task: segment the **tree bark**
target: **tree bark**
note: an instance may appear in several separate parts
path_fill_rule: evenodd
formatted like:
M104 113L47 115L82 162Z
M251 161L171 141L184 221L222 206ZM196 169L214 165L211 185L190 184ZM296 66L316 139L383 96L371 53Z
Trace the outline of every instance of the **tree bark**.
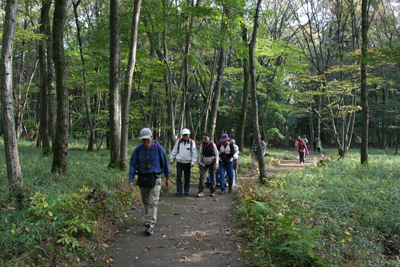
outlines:
M44 155L51 155L51 149L48 128L48 104L47 83L47 79L46 52L46 39L44 38L39 41L39 54L40 76L40 123L40 127L39 132L40 136L40 140L42 144L42 150ZM47 29L47 21L49 18L49 12L51 3L47 0L42 1L41 17L41 21L40 32L44 35L46 35Z
M109 100L109 115L110 117L109 121L110 159L109 168L115 168L119 167L120 155L121 133L121 120L120 99L119 95L121 78L120 44L119 12L119 0L111 0L110 3L110 77Z
M250 75L249 72L249 67L248 54L246 54L243 58L243 73L244 80L242 98L241 113L240 115L238 128L237 133L237 139L236 141L239 148L240 152L244 152L244 132L247 115L248 104L249 84ZM246 48L248 45L247 30L246 26L242 23L242 36L243 44ZM244 50L247 51L247 49Z
M4 138L5 149L9 188L9 193L12 198L16 197L21 200L25 187L20 166L16 135L15 131L14 110L12 91L12 79L13 75L12 56L14 41L18 4L18 0L8 0L6 4L3 34L2 45L0 69L1 77L1 91L2 123Z
M257 149L257 158L259 165L260 172L259 179L261 183L267 182L267 173L266 166L263 155L262 151L262 146L260 137L260 133L258 117L258 104L257 97L256 78L256 74L254 52L256 44L257 34L258 29L259 13L262 0L258 0L255 15L253 32L251 41L249 47L250 74L251 84L251 89L253 120L253 127L254 137Z
M63 35L64 31L64 26L67 10L68 0L55 0L53 24L53 56L55 68L56 80L57 106L57 114L56 127L55 140L53 140L53 157L52 172L67 172L68 152L68 136L69 114L69 101L68 84L64 51Z
M136 60L136 53L138 32L140 11L141 0L135 0L134 5L132 24L131 31L130 46L130 50L127 69L125 77L124 92L124 97L122 103L122 128L121 132L120 165L120 169L124 171L127 167L128 149L129 118L129 114L131 93L132 82L133 76Z
M52 35L51 30L50 19L48 19L47 22L46 32L47 38L47 78L48 98L49 103L48 104L48 121L49 119L48 125L49 137L50 135L52 141L52 145L54 144L55 138L55 117L54 112L55 114L54 95L54 83L53 60L53 48Z
M368 163L368 140L369 136L368 132L369 122L369 113L367 85L367 65L368 33L369 24L368 21L368 0L362 0L361 6L362 8L361 21L362 19L361 32L362 45L361 50L362 53L361 58L361 95L362 117L362 131L361 154L361 164Z

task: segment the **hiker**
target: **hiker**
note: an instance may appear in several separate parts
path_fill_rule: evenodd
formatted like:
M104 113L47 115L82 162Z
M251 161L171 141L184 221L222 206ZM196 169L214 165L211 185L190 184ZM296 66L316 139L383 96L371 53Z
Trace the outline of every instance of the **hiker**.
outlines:
M220 144L218 144L217 148L220 154L220 158L219 159L220 163L219 168L219 174L221 178L220 187L221 185L221 194L225 194L225 172L227 173L229 186L228 192L230 193L232 192L233 180L233 162L234 148L233 143L229 142L230 138L229 138L228 134L221 134Z
M185 179L184 187L184 191L185 195L189 195L190 183L190 175L191 169L194 165L197 159L197 152L196 148L195 141L189 138L190 132L188 129L182 129L182 137L177 140L175 145L171 153L170 160L170 164L173 165L173 162L176 158L177 162L176 166L177 172L177 192L174 194L178 196L182 194L182 171L184 171Z
M305 145L308 146L308 138L307 140L306 135L303 135L302 141L303 140ZM304 154L304 158L306 158L306 154Z
M316 136L313 142L313 146L314 152L315 154L317 150L317 142L318 138Z
M300 141L300 145L298 147L298 151L300 160L300 164L306 163L305 162L305 154L306 152L309 153L307 146L302 138Z
M205 132L202 137L202 143L200 146L198 161L198 166L200 170L199 191L197 195L199 197L204 197L204 178L205 180L207 170L208 170L211 178L211 184L210 189L211 193L210 197L215 197L216 185L216 181L215 172L219 167L218 163L219 161L219 156L218 152L217 147L214 142L210 141L210 137L209 133Z
M317 152L320 153L322 149L320 137L319 139L318 137L317 142Z
M301 138L299 135L296 140L291 138L290 136L289 139L295 142L296 142L297 147L297 151L298 151L300 143L301 143ZM300 157L299 153L298 152L297 159L301 158Z
M168 165L168 159L162 146L157 142L152 142L152 131L148 128L143 128L140 132L140 138L142 143L134 149L130 160L129 175L129 187L133 191L135 174L138 174L137 183L140 189L142 201L145 209L145 217L146 223L145 233L149 235L153 234L154 225L155 225L157 217L157 211L159 198L161 187L161 179L164 172L166 178L165 185L168 189L170 182L170 176L171 172Z
M258 156L257 155L257 150L255 141L254 139L251 151L252 166L251 171L251 176L257 174L257 163L258 161L256 156L255 158L254 155ZM262 148L262 154L263 158L266 152L266 145L264 141L262 140L261 140ZM259 135L260 139L261 139L261 135Z
M232 139L230 140L234 147L233 164L234 162L233 170L234 168L234 177L232 186L236 185L235 184L235 181L237 177L238 173L238 167L239 169L238 162L239 148L236 144L235 139Z

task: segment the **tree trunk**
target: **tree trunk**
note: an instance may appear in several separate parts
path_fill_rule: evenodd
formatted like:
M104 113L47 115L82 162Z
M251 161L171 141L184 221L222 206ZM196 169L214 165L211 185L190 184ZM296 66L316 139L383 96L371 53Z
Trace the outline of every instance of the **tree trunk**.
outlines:
M361 31L362 45L361 50L362 54L361 59L361 95L362 117L362 131L361 154L361 163L363 164L368 162L368 140L369 136L368 132L369 122L369 113L367 85L367 65L368 33L368 29L369 25L368 20L369 20L368 15L368 0L362 0L362 15L361 13L362 19Z
M17 142L15 131L14 110L12 91L12 76L13 78L12 54L14 42L18 4L18 0L8 0L6 4L3 34L2 45L0 69L1 77L1 96L2 118L2 124L4 139L9 188L9 193L12 198L16 197L21 200L25 187L22 176L18 153Z
M240 152L244 152L244 132L247 114L249 86L249 67L248 54L246 54L243 58L243 64L244 80L242 98L241 112L239 120L238 130L237 131L237 139L236 141L239 148ZM247 30L246 26L242 23L242 38L244 46L247 47L248 45ZM247 49L244 50L247 51Z
M259 179L261 183L267 182L267 173L266 166L263 155L262 151L262 146L260 137L260 133L258 117L258 104L257 99L256 76L255 63L254 52L256 43L258 27L259 13L262 0L258 0L256 9L252 39L249 46L250 75L251 83L251 89L253 120L253 125L254 137L257 149L257 157L259 165L260 172Z
M121 131L121 119L120 100L119 96L121 77L120 44L119 11L119 0L110 0L110 5L110 67L109 110L109 114L110 118L109 123L110 159L109 168L115 168L119 167L120 155Z
M81 0L76 1L78 2L72 1L72 2L77 30L77 34L79 46L81 60L83 68L82 70L82 74L84 85L84 98L86 114L88 122L90 133L89 139L88 150L89 152L93 152L94 148L94 128L92 120L90 115L90 98L88 93L86 68L85 57L83 49L83 44L81 35L81 31L79 21L78 11L78 7L81 1Z
M120 160L120 169L124 171L127 167L128 147L129 119L129 112L130 106L131 90L132 82L136 59L136 52L138 32L140 11L141 0L135 0L134 5L132 24L131 32L130 45L130 50L128 64L126 73L125 77L124 92L124 97L122 103L122 124L121 137Z
M53 60L53 46L51 30L50 19L48 19L47 22L46 32L47 38L47 78L48 98L49 103L48 104L48 121L49 119L48 125L49 137L50 135L52 141L52 145L54 144L55 138L55 118L54 111L55 113L54 96L54 83Z
M53 157L52 172L67 172L68 150L68 136L69 114L69 101L68 84L64 51L63 37L65 20L67 11L68 0L55 0L53 24L53 56L55 68L56 80L57 106L57 114L55 138L53 141Z
M40 140L42 144L42 150L44 155L48 155L51 154L51 149L49 137L48 126L48 106L47 81L47 73L45 49L46 49L46 39L44 38L39 41L39 54L40 76L40 123L40 127L39 131L40 135ZM46 35L47 21L49 19L50 1L46 0L42 1L41 17L41 21L40 32L44 35Z

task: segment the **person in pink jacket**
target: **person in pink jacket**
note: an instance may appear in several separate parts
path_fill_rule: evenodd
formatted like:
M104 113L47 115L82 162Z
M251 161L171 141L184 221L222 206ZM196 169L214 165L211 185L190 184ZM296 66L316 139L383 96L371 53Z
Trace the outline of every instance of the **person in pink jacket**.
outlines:
M306 163L305 162L305 153L309 154L309 152L307 146L302 138L300 141L300 144L298 146L298 151L300 160L300 164Z

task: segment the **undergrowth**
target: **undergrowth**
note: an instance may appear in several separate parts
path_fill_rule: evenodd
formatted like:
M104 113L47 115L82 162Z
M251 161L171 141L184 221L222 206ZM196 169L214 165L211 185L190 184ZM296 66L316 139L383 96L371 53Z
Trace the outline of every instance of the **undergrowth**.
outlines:
M359 153L351 150L345 160L332 160L326 161L318 167L309 167L271 178L265 186L255 182L243 185L238 195L240 203L236 213L239 228L248 239L248 244L243 253L249 258L248 264L255 266L399 266L400 249L398 213L400 209L400 156L395 156L390 152L372 150L370 154L369 165L361 167Z

